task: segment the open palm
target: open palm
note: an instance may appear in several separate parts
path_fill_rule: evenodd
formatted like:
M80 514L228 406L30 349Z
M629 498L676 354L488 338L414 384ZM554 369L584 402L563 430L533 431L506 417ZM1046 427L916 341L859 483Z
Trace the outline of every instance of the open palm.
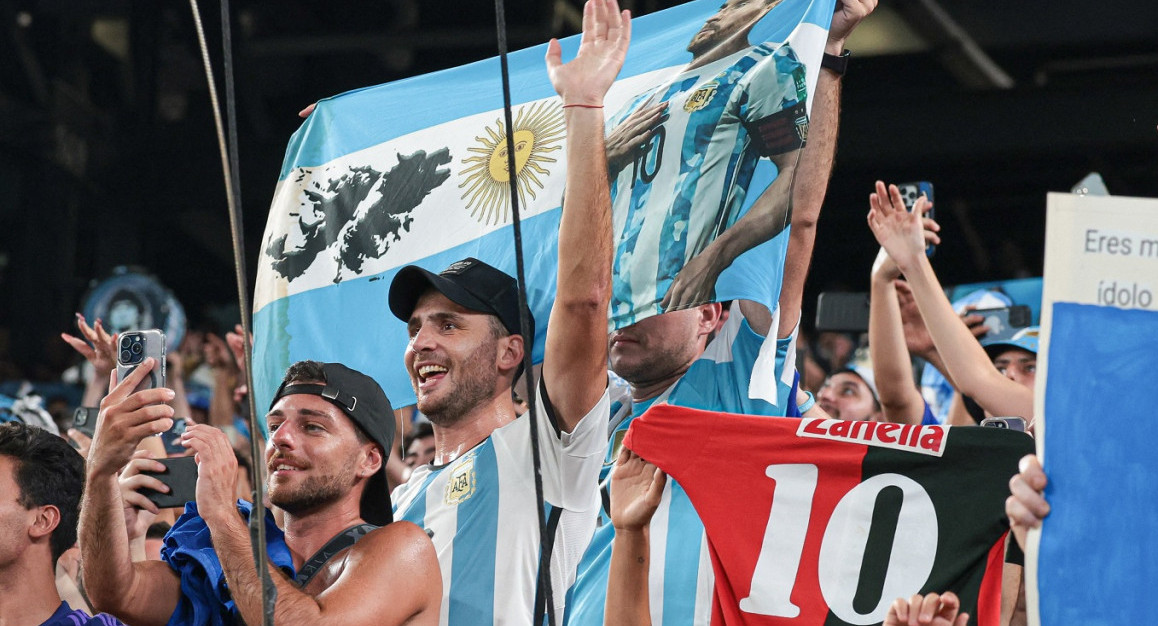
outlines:
M663 471L625 447L622 448L612 475L611 494L611 516L614 526L618 529L640 529L647 526L659 505L666 480L666 476Z

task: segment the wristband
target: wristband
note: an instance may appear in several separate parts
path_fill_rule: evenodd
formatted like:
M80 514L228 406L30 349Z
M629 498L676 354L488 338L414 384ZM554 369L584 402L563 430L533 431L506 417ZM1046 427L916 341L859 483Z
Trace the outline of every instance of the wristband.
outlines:
M821 67L829 70L838 76L843 77L846 72L850 55L850 51L846 49L839 55L833 55L828 53L824 53L822 58Z
M604 108L603 105L576 104L566 104L562 106L563 109L577 107L581 108L600 109Z
M804 392L807 397L806 401L798 406L798 412L802 415L812 408L816 402L815 397L809 390Z

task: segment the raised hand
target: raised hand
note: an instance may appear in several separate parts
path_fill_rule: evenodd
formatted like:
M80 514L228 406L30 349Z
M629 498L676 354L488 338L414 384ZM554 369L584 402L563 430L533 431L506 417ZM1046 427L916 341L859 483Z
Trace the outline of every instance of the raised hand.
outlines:
M612 474L611 493L611 520L616 529L626 529L637 530L647 527L659 505L666 480L666 473L625 447L621 450Z
M241 324L236 324L233 331L226 333L225 338L227 344L234 357L238 371L245 373L245 361L244 333ZM248 338L251 347L253 343L253 337L251 333Z
M925 252L926 242L925 233L926 227L934 233L941 228L930 219L923 217L931 205L924 196L918 199L913 211L906 210L897 185L889 185L887 189L882 181L876 181L876 192L870 194L870 210L867 217L869 226L878 242L894 260L903 273L916 267Z
M914 206L914 213L919 213L922 217L922 235L926 246L931 245L939 245L941 241L938 233L942 229L937 222L931 218L924 217L934 207L930 202L919 203ZM879 251L872 268L872 275L878 278L892 280L900 277L901 271L894 260L890 256L883 246ZM870 194L870 207L873 206L874 198L879 204L881 196L880 192L884 185L878 181L878 191ZM897 190L896 186L892 185L890 190Z
M90 328L82 314L76 313L77 325L84 339L62 333L61 338L93 365L95 376L100 377L108 376L115 366L117 350L116 343L116 335L107 332L98 318Z
M205 361L214 372L223 372L231 374L237 372L237 365L230 348L225 341L218 335L211 333L206 333L203 349Z
M924 596L916 595L909 599L899 598L891 605L883 626L966 626L970 616L966 613L958 614L960 609L960 600L953 592L947 591L943 594L930 593Z
M613 179L638 156L649 143L659 127L667 118L668 102L642 106L631 113L607 135L605 142L607 156L609 175Z
M162 387L133 392L157 364L154 359L148 358L118 383L115 379L115 373L111 374L110 393L101 401L97 425L88 455L88 474L116 474L130 461L137 446L145 437L163 432L172 427L173 408L164 404L174 398L174 391Z
M1027 455L1019 461L1019 473L1010 480L1011 495L1006 499L1006 512L1009 518L1011 528L1018 542L1024 549L1028 529L1040 526L1041 522L1050 512L1050 506L1044 497L1043 492L1047 482L1046 476L1036 455Z
M839 0L837 9L833 16L829 30L828 45L825 51L831 54L839 54L843 49L844 42L860 22L876 8L879 0Z
M630 11L620 11L616 0L589 0L584 4L583 29L580 46L576 58L565 64L561 61L561 45L555 38L549 42L546 60L550 80L566 106L602 107L604 96L617 76L625 58L630 38L631 28Z

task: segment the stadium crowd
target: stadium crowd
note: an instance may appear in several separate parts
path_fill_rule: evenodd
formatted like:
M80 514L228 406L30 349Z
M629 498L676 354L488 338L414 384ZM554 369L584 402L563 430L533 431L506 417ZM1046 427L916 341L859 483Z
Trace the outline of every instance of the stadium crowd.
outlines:
M778 305L771 310L752 301L684 306L607 333L614 248L608 163L648 141L660 108L640 108L634 132L605 135L603 98L621 67L630 39L630 17L611 0L588 0L583 43L575 59L564 64L557 42L548 49L547 68L563 104L567 125L567 184L559 241L558 288L547 326L545 355L526 403L515 394L525 353L514 278L476 259L463 259L437 274L414 266L401 270L390 287L387 324L406 324L411 342L402 358L418 399L416 406L394 409L375 380L341 364L304 361L292 365L265 416L264 458L251 458L242 328L227 333L191 332L166 358L168 387L139 387L161 364L152 359L117 379L118 335L78 314L76 331L61 336L84 360L85 384L76 422L67 402L48 411L31 404L7 409L0 440L0 624L130 624L262 622L262 584L246 520L254 511L270 520L266 536L278 623L423 624L542 624L548 611L563 624L706 624L712 618L714 580L703 524L685 489L623 443L637 417L659 404L731 413L901 424L974 426L986 417L1020 418L1032 434L1036 327L993 341L982 317L949 301L925 251L942 237L924 196L909 211L897 186L879 182L866 195L867 226L882 248L872 268L868 333L801 336L801 302L836 147L842 67L825 65L815 86L806 144L769 148L790 185L772 186L756 203L789 201L790 235ZM1024 622L1024 591L1018 546L1048 512L1041 466L1031 454L1010 479L1005 522L1013 529L1001 577L1000 624ZM884 624L966 624L979 601L945 589L893 600ZM712 32L715 44L747 47L744 10L768 10L759 2L727 1ZM848 36L877 0L846 0L834 16L824 54L839 61ZM158 505L178 483L161 480L168 468L161 460L195 457L195 503ZM924 396L914 374L914 358L939 372L954 390L949 400ZM250 467L264 477L268 502L253 506ZM676 304L696 301L697 285L680 284ZM532 463L542 464L537 494ZM735 50L714 48L704 54L726 56ZM755 398L755 385L773 390ZM770 352L772 368L758 366Z

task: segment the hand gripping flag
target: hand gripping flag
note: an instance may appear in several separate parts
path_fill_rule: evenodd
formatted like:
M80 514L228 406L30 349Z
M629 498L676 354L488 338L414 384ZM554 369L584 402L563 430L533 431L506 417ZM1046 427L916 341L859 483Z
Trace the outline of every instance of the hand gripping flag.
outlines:
M254 299L255 382L258 406L266 406L288 365L298 360L340 361L374 377L400 406L414 398L401 358L407 342L406 328L387 312L387 289L398 268L413 263L437 272L469 255L514 274L506 129L502 121L498 58L323 99L289 142L263 239ZM610 321L613 329L660 312L716 300L751 299L773 307L778 299L786 245L791 173L807 135L809 94L815 84L835 0L700 0L635 20L627 61L605 101L616 248ZM533 356L539 361L555 287L557 244L565 170L563 109L547 78L543 45L510 54L516 177L523 225L529 307L538 321ZM564 58L574 55L578 36L563 40Z

